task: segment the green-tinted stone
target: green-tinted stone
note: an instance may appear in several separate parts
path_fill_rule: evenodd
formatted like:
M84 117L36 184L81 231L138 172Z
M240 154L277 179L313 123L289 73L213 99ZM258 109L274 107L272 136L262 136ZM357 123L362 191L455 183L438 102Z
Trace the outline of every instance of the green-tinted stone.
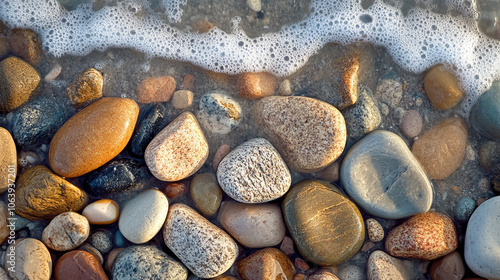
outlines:
M365 232L363 219L356 205L344 196L338 188L325 182L314 180L305 180L293 186L286 196L282 204L282 208L286 224L302 256L316 264L325 265L338 264L352 257L361 247L364 241Z
M203 215L208 216L214 215L218 209L221 203L222 195L222 191L214 175L210 173L204 173L195 175L192 180L190 186L190 193L198 209Z

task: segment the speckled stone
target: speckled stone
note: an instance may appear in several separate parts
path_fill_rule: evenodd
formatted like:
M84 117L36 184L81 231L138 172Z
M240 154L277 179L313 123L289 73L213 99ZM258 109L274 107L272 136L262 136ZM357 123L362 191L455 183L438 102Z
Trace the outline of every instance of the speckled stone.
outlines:
M145 160L148 167L152 174L158 179L164 181L178 181L183 179L192 175L202 167L208 157L209 151L208 144L202 131L194 115L189 112L183 113L170 123L151 141L146 150L145 155Z
M338 274L339 278L343 280L363 280L364 278L365 273L359 266L355 265L347 265L340 270Z
M42 280L49 280L52 273L52 260L48 249L41 241L31 238L17 239L15 245L10 246L5 254L4 267L10 279L15 280L33 279ZM15 254L10 256L7 254L13 250L14 250Z
M85 71L75 78L75 80L66 87L66 95L73 106L78 107L82 107L102 97L103 77L101 73L95 69L92 68L85 70Z
M56 251L66 251L74 249L85 242L89 235L90 227L88 220L83 216L74 212L65 212L53 218L49 225L43 230L42 240L45 245L49 248Z
M79 250L75 250L66 253L58 259L55 266L54 273L54 280L65 280L69 279L78 280L90 279L95 280L107 280L108 278L104 270L98 260L91 254L85 251Z
M294 185L287 194L282 204L282 210L286 224L299 251L303 257L316 264L325 265L338 264L352 257L362 246L365 235L364 221L356 205L348 199L334 186L321 181L307 180Z
M21 59L12 56L0 61L0 112L10 112L21 105L28 100L32 93L37 87L40 81L40 77L36 70L30 65Z
M14 183L17 176L17 156L16 147L13 139L10 133L5 128L0 127L0 194L6 192L10 184Z
M139 244L144 243L152 239L160 230L166 219L168 211L168 201L165 195L157 189L150 189L145 191L144 191L127 202L121 211L118 224L120 231L126 239L134 243Z
M108 253L113 247L113 234L110 230L100 229L91 234L88 242L102 254L104 255Z
M168 215L162 231L164 240L167 246L188 268L192 272L197 276L201 278L211 278L220 275L226 271L232 266L236 259L238 254L238 247L235 241L226 233L189 207L183 204L175 204L170 207Z
M81 214L87 218L90 224L103 225L114 223L118 219L119 213L119 208L118 204L114 201L109 199L102 199L94 202L86 206Z
M193 92L189 90L178 90L173 93L172 102L174 108L179 110L188 108L192 105L193 99Z
M27 170L18 177L16 187L16 203L15 212L22 217L33 220L44 219L49 220L62 213L69 211L79 211L87 204L88 198L87 194L77 187L60 177L51 172L48 168L42 165L38 165Z
M443 257L432 262L431 267L430 265L429 273L431 280L460 280L464 277L465 273L465 269L463 263L461 255L456 251L455 251Z
M277 85L276 77L270 73L264 72L258 73L243 73L239 75L237 83L238 91L241 97L246 99L253 100L259 99L268 96L273 95L276 89Z
M469 119L472 126L481 135L497 141L500 140L500 82L494 82L489 90L481 95L471 110Z
M226 134L237 128L242 119L242 110L238 102L237 102L230 96L216 92L205 93L200 99L199 104L199 109L197 112L197 118L204 129L211 133L220 134Z
M459 168L464 157L468 134L466 125L463 119L456 117L452 117L443 120L422 135L413 143L412 152L421 164L426 173L433 179L442 180L450 176L453 172Z
M261 248L274 246L279 244L284 238L286 230L282 216L280 207L275 204L244 204L231 201L225 201L220 208L217 219L223 228L234 238L245 247L254 248Z
M270 140L280 153L289 167L300 172L315 172L327 166L337 159L344 150L347 135L344 118L336 108L327 103L312 98L296 96L280 97L279 95L260 99L252 108L252 117L262 131L268 136Z
M399 106L402 98L403 92L403 85L399 82L395 80L389 79L384 79L378 83L376 90L376 95L381 101L385 103L391 108L395 108Z
M151 245L141 245L137 246L132 246L128 247L119 254L113 266L112 275L112 279L117 280L153 279L164 280L186 280L188 275L187 269L179 262L175 260L167 254L156 247Z
M391 132L383 130L377 130L366 136L350 148L341 165L340 178L343 186L348 195L361 207L370 214L387 219L397 219L428 211L431 207L433 196L432 186L420 165L401 138L397 135Z
M409 138L413 138L417 136L421 133L423 122L422 118L419 112L415 110L409 110L407 111L406 111L403 117L401 125L400 124L401 131L405 136Z
M465 236L464 256L467 265L473 272L482 277L490 279L500 279L500 268L498 260L498 252L500 252L500 244L498 241L498 234L500 231L500 195L487 200L476 209L469 220Z
M476 203L474 199L467 197L459 200L455 208L455 217L461 222L466 222L470 217L474 211L476 207Z
M254 138L240 145L223 158L218 167L217 172L217 179L223 191L235 200L244 203L261 203L270 201L278 198L284 195L290 187L291 183L291 175L285 163L279 154L270 142L262 138Z
M96 169L112 159L124 149L132 135L139 112L139 108L135 101L130 99L113 97L106 97L98 100L77 113L64 124L56 133L51 142L49 150L49 163L52 170L59 175L69 178L77 177L87 173Z
M193 178L190 183L190 193L192 198L195 203L197 208L203 215L207 216L211 216L215 214L219 208L222 198L222 191L220 187L217 182L215 175L211 173L203 173L201 174L196 174Z
M267 248L258 251L239 261L237 265L238 274L242 280L273 280L278 279L287 280L291 280L295 274L295 269L293 264L289 258L280 250L273 248Z
M453 223L450 218L442 214L434 212L426 212L414 216L400 225L394 228L388 233L385 246L387 251L391 255L396 257L413 258L428 260L433 260L443 256L455 250L458 245L457 234Z
M463 96L463 92L458 84L458 79L441 65L436 65L428 71L424 78L424 85L425 91L431 103L436 109L441 110L447 110L452 108L459 103Z
M348 135L352 138L356 139L376 129L380 125L381 121L381 116L379 110L377 106L373 100L371 92L369 88L365 86L361 86L358 95L358 99L356 103L342 112L344 116L346 124L347 130Z
M137 99L141 103L166 102L170 100L174 92L176 87L176 83L174 78L170 76L162 76L160 77L148 78L140 82L136 89Z
M8 38L9 47L14 55L18 56L32 65L36 65L40 62L43 52L41 44L41 40L39 39L37 34L32 30L26 29L14 29Z
M372 218L370 218L366 220L367 229L369 240L372 242L378 242L384 239L384 230L378 221Z
M136 157L143 158L146 149L148 145L151 141L167 124L166 115L167 117L167 111L164 105L160 103L153 103L146 106L141 116L142 116L138 126L135 130L129 144L128 149L131 154Z
M394 258L382 251L376 250L369 256L367 268L368 280L404 280L411 279L409 273L405 267L402 260Z

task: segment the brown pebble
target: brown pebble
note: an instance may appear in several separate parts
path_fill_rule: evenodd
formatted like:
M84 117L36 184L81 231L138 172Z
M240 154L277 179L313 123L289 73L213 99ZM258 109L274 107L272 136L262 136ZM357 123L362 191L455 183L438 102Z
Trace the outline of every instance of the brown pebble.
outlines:
M116 260L119 255L125 248L115 248L117 249L113 249L108 255L106 259L105 265L105 269L110 273L112 273L112 269L114 264Z
M294 275L293 280L304 280L306 279L306 275L301 273L297 273L299 274Z
M84 244L77 249L84 251L85 251L93 255L99 263L101 266L104 262L104 259L101 253L101 252L91 245L87 243Z
M183 81L181 85L181 89L185 90L189 90L192 91L194 87L194 83L195 77L193 75L187 74L186 74L183 79Z
M66 95L70 101L71 104L77 108L82 107L102 97L103 95L102 91L103 85L103 77L101 73L95 69L91 68L85 71L76 77L75 80L66 87Z
M215 153L212 164L214 171L217 171L218 166L222 159L230 152L230 148L229 145L225 144L224 144L220 146L219 147Z
M176 87L176 83L174 78L170 76L163 76L161 77L149 78L142 81L137 87L136 92L139 102L143 103L166 102L170 100L174 92Z
M407 137L409 138L413 138L417 136L421 133L423 122L422 118L419 112L415 110L408 110L404 114L400 128L401 128L401 132Z
M211 30L214 26L214 24L206 20L199 20L192 23L192 25L193 31L201 33L206 33Z
M9 46L12 52L26 61L32 65L37 65L40 61L43 53L41 46L41 42L38 37L38 36L34 31L26 29L15 29L10 36L8 40Z
M168 198L172 198L172 199L181 197L182 196L185 194L187 189L185 184L184 183L180 183L176 182L178 183L169 183L164 186L164 192Z
M277 85L276 77L270 73L264 72L258 73L244 73L239 76L237 84L238 89L240 96L246 99L253 100L259 99L268 96L273 95L276 89Z
M431 103L436 109L441 110L447 110L452 108L457 105L463 96L463 92L458 84L456 77L447 70L441 65L437 65L432 68L425 76L424 81L424 85L425 91Z
M478 206L485 202L486 200L486 198L480 197L482 198L478 198L476 202L477 206Z
M12 56L5 59L0 62L0 112L10 112L27 101L40 82L40 77L38 73L31 65L16 57Z
M456 251L455 251L443 257L432 262L429 274L432 280L458 280L462 279L465 273L465 270L461 255Z
M54 280L64 280L68 279L75 280L85 280L89 279L96 280L100 280L109 279L101 266L94 256L87 252L80 250L75 250L67 253L60 257L55 266L54 273Z
M322 270L308 277L307 276L307 280L339 280L339 278L332 273L326 270Z
M294 244L293 239L287 236L286 235L281 243L280 247L280 251L281 249L285 254L289 255L293 255L295 253L294 248Z
M342 110L356 103L358 97L357 88L358 84L359 64L359 52L355 51L347 51L341 58L340 64L341 66L341 73L340 77L339 88L340 94L342 98L342 102L338 105L338 109Z
M242 280L270 280L281 279L283 280L292 279L295 274L295 269L293 264L289 258L280 250L273 248L267 248L258 251L243 259L238 262L237 265L238 274Z
M303 271L305 271L309 270L310 266L303 260L300 258L295 258L294 263L297 268Z
M339 180L340 165L340 161L338 160L328 166L324 169L319 171L317 174L318 177L324 180L332 182L335 182Z

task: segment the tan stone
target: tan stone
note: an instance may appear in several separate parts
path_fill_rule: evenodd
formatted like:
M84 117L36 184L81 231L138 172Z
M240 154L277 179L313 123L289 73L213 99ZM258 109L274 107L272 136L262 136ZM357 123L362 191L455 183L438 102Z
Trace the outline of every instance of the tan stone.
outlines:
M143 103L166 102L170 100L174 92L176 87L176 83L174 78L170 76L163 76L161 77L149 78L142 81L137 87L136 91L139 103Z
M130 99L113 97L105 97L94 102L76 114L65 123L56 133L51 142L49 152L49 164L53 171L62 176L70 178L76 177L87 173L94 170L103 165L121 152L126 146L133 132L138 116L139 108L135 101Z
M173 93L172 104L175 109L184 109L188 108L192 105L193 99L193 92L189 90L178 90Z
M413 143L412 150L413 154L418 160L430 178L440 180L444 179L450 176L453 172L459 168L464 157L468 134L466 124L461 118L453 117L442 121L426 132Z
M49 280L52 273L52 260L49 251L45 245L37 239L29 238L15 240L17 242L9 246L5 255L5 263L4 267L6 270L10 279L15 280L33 279L34 280ZM14 250L14 255L8 255L8 253Z
M356 103L358 95L357 90L358 83L359 65L359 53L356 51L349 51L343 55L340 59L339 63L341 67L339 86L339 93L342 98L342 102L338 105L338 109L342 110Z
M95 69L91 68L85 71L78 76L75 80L66 87L66 95L70 101L71 104L76 107L81 107L86 105L97 99L102 98L103 77L101 73Z
M441 110L447 110L452 108L459 103L463 96L463 92L458 84L457 78L443 67L442 65L435 65L425 76L424 81L424 85L425 91L431 103L436 109Z
M9 235L11 230L8 226L9 222L7 219L10 217L7 206L3 201L0 201L0 243L3 244Z
M222 191L220 187L217 182L215 175L211 173L204 173L200 174L196 174L191 181L190 186L190 192L191 196L197 207L202 214L206 216L211 216L215 214L219 208L222 198Z
M293 264L289 258L280 250L273 248L267 248L258 251L239 261L237 265L238 274L242 280L273 280L278 279L287 280L291 280L295 274L295 269Z
M442 214L434 212L426 212L414 216L400 225L392 229L388 234L385 246L388 253L395 257L414 258L428 260L432 260L441 257L450 253L456 249L458 244L457 234L453 223L450 218Z
M15 143L10 133L4 128L0 127L0 194L6 192L10 184L14 184L17 174L17 155Z
M9 38L9 46L12 52L24 60L33 65L35 65L39 63L43 54L41 45L41 41L39 40L38 36L34 31L26 29L15 29L12 33Z
M268 96L273 95L276 89L277 85L276 77L269 73L263 72L258 73L244 73L239 76L237 84L238 89L240 96L246 99L254 100L262 98Z
M193 23L192 24L193 31L201 33L206 33L215 26L214 24L206 20L198 20Z
M16 203L15 212L19 215L30 220L45 219L49 220L62 213L69 211L79 211L85 206L88 200L87 194L82 190L60 177L51 172L48 168L42 165L38 165L27 170L19 176L16 188Z
M90 232L90 226L88 220L83 216L74 212L65 212L55 217L44 230L42 234L42 242L49 248L56 251L66 251L74 249L83 244L88 237Z
M101 199L90 204L83 209L82 215L86 217L90 224L103 225L114 223L118 219L119 213L119 208L118 204L114 201L109 199Z
M195 78L193 75L187 74L186 74L183 79L181 86L181 89L186 90L192 91L194 87L194 82Z
M368 280L404 280L411 279L409 274L402 260L394 258L382 251L378 250L372 253L369 258L367 268Z
M0 62L0 111L9 112L20 106L28 100L32 93L37 87L40 81L40 77L38 73L31 65L16 57L8 57Z

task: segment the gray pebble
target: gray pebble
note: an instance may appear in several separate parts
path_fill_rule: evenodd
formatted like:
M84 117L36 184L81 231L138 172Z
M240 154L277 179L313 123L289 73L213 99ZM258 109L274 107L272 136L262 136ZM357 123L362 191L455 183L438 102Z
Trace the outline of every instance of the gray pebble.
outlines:
M370 89L364 86L360 86L358 93L358 100L353 106L349 107L342 112L344 116L347 128L348 135L353 138L358 138L374 130L380 125L381 121L381 116L379 110L374 101L371 93Z
M90 240L90 244L98 250L103 255L109 252L113 247L113 233L107 230L98 230L91 235Z
M455 215L457 219L461 222L466 222L470 217L474 211L476 204L475 200L467 197L468 198L463 198L459 200L455 208Z

